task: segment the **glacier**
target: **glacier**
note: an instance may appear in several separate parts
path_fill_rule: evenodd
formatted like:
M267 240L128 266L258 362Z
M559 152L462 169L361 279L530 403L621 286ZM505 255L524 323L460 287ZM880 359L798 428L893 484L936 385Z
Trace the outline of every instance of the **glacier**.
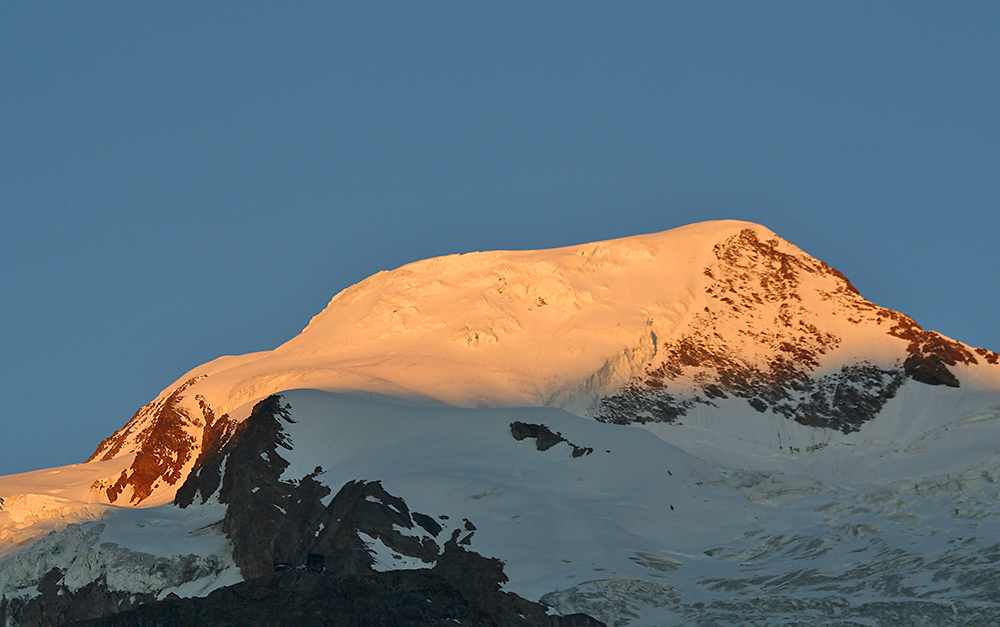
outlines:
M632 238L540 251L496 251L434 258L375 275L337 294L299 335L271 351L219 358L184 374L100 445L87 463L0 478L0 607L9 625L26 618L48 589L68 598L102 587L106 615L169 597L202 597L267 568L283 547L328 547L330 512L349 485L376 485L387 494L371 504L398 521L357 533L376 571L431 567L448 540L504 564L504 590L547 606L552 615L586 614L608 625L999 625L997 483L1000 473L1000 366L997 355L923 329L909 318L866 301L840 273L759 225L723 220ZM271 548L250 558L245 551L261 531L236 519L233 463L271 477L239 498L259 501L287 537L266 536ZM288 415L266 429L252 428L266 399ZM559 437L542 449L516 425L540 425ZM266 440L249 466L237 444L250 433ZM285 491L275 497L305 503L299 511L262 498L276 486Z

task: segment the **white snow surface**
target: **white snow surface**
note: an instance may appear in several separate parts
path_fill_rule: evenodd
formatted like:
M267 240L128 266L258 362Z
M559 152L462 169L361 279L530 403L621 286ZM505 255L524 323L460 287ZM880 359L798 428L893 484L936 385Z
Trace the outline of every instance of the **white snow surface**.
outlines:
M900 366L907 342L889 334L874 305L842 293L844 282L824 265L760 225L737 221L714 221L653 234L549 250L479 252L428 259L374 275L336 295L299 335L271 351L219 358L185 374L155 399L160 404L183 383L194 380L180 401L190 417L185 429L199 442L204 425L199 402L221 416L281 390L307 388L335 391L365 391L413 401L435 401L457 407L553 406L587 417L601 398L616 391L657 360L658 345L705 328L702 312L718 312L708 335L746 363L765 363L774 356L759 341L783 332L771 328L783 302L747 302L741 312L719 311L720 300L709 296L720 272L716 248L747 231L813 268L795 295L797 323L818 328L837 340L820 358L819 375L862 361L881 366ZM115 457L140 449L153 419L141 414L118 433L121 443ZM966 386L1000 389L1000 367L982 365L965 372ZM150 500L168 500L177 486L163 483ZM752 272L758 260L752 250L745 265ZM195 453L184 469L185 474L195 462ZM795 342L797 331L783 331ZM859 311L858 301L874 309Z
M99 502L95 489L79 484L58 484L60 476L70 482L88 478L89 469L99 485L111 462L78 465L5 477L0 481L0 489L7 493L30 487L35 493L2 497L0 518L3 522L0 569L0 596L35 596L37 582L54 567L64 572L63 582L72 592L102 577L112 591L152 593L163 597L172 592L182 596L198 596L242 580L232 559L229 541L219 528L225 509L217 503L210 503L184 511L169 504L146 507L122 507Z
M467 519L476 525L471 548L506 561L511 590L535 597L587 574L602 572L607 576L637 576L647 570L633 561L639 553L659 554L667 547L684 547L685 551L710 548L718 537L736 537L750 523L752 505L728 487L710 489L719 496L704 502L698 482L721 482L721 473L643 430L594 422L557 409L409 407L389 399L302 390L283 393L295 422L287 427L293 449L283 454L290 463L282 478L297 479L322 466L318 479L335 491L351 479L379 480L390 494L402 496L411 510L436 517L445 529L438 539L442 542ZM595 448L594 453L573 459L570 445L562 443L542 453L531 440L515 441L509 426L514 421L544 424L578 446ZM695 522L704 517L720 521L711 530Z
M271 351L220 358L185 374L156 399L162 403L183 383L196 379L178 400L187 416L184 428L200 447L204 407L243 421L258 400L278 392L291 407L287 479L299 479L322 465L319 479L335 493L347 480L376 480L415 511L432 516L444 526L439 542L469 519L475 526L470 549L505 561L509 590L566 612L585 611L613 625L682 625L691 619L685 608L719 599L776 599L784 592L818 605L837 593L855 605L911 594L982 603L982 591L949 569L972 560L982 548L1000 544L996 483L1000 475L1000 365L955 366L962 388L930 386L908 380L875 418L853 433L808 427L733 397L694 407L678 424L612 425L589 420L596 402L657 362L657 347L692 330L697 314L715 306L707 295L716 245L749 228L761 241L778 238L759 224L721 220L660 233L545 251L469 253L426 260L377 274L337 294L298 336ZM67 582L81 586L103 575L119 590L198 596L240 579L219 526L223 507L214 501L181 510L169 504L179 484L161 483L139 508L109 504L105 491L131 463L148 436L152 418L141 414L121 431L114 459L0 478L0 593L9 597L35 594L34 585L53 566L67 571ZM861 362L898 367L906 341L890 336L875 318L860 316L834 276L817 271L797 293L805 321L836 337L835 347L821 355L820 373ZM719 318L716 337L750 362L768 357L749 337L764 332L772 303L759 303L748 316ZM532 440L515 441L509 428L512 421L543 424L591 454L573 458L569 443L538 452ZM195 582L170 580L158 559L185 560L202 574ZM379 568L420 567L372 539ZM819 264L799 249L779 239L782 252ZM182 473L193 466L197 447Z

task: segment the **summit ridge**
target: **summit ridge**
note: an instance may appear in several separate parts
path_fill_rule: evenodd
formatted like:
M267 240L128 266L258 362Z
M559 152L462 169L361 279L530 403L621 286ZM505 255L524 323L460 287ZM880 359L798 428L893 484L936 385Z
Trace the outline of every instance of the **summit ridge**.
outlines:
M614 423L676 423L698 405L713 406L726 399L812 427L850 433L874 417L908 379L931 385L959 386L959 376L993 385L1000 382L996 353L970 347L920 327L911 318L866 301L842 274L761 226L741 221L716 221L652 234L549 250L479 252L433 258L379 273L337 294L300 334L271 351L218 359L188 373L94 452L93 461L136 452L138 465L114 483L130 502L141 502L158 490L169 496L193 464L215 415L233 417L234 410L286 389L303 388L374 393L463 407L552 406L586 417Z
M7 624L44 627L88 619L91 626L220 612L281 616L275 607L233 606L236 597L270 605L283 588L310 605L309 590L359 591L392 604L385 616L469 619L497 625L787 625L838 627L934 617L962 626L1000 621L995 583L1000 568L1000 355L926 330L910 317L866 300L843 274L758 224L717 220L657 233L546 250L477 252L432 258L377 273L335 295L298 335L272 350L219 358L186 372L100 444L86 463L0 478L0 612ZM363 615L367 597L361 597L315 610ZM424 611L430 597L448 605Z

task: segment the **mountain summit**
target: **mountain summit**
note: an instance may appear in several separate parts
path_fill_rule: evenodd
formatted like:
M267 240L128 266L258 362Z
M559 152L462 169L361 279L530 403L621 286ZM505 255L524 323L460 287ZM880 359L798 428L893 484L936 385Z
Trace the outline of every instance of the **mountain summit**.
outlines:
M909 317L866 301L842 274L759 225L732 220L695 224L665 232L551 250L486 252L438 257L376 274L336 295L299 335L271 351L219 359L188 372L97 448L91 462L135 454L135 463L106 489L111 502L139 503L151 497L170 498L204 448L212 446L215 420L240 421L234 410L286 389L308 388L332 391L362 391L464 407L558 407L584 417L621 424L697 424L698 408L739 405L815 428L821 432L768 428L775 447L783 432L786 447L814 447L836 436L823 430L851 433L875 417L907 380L933 386L1000 385L997 353L972 348L921 327Z
M414 625L466 624L544 626L813 625L1000 624L1000 453L1000 356L921 328L913 319L865 300L842 274L757 224L719 220L653 234L550 250L481 252L435 258L379 273L337 294L297 337L270 351L220 358L187 372L100 445L87 463L0 478L0 613L8 625L45 626L92 618L88 625L159 624L212 619L305 627L309 620Z

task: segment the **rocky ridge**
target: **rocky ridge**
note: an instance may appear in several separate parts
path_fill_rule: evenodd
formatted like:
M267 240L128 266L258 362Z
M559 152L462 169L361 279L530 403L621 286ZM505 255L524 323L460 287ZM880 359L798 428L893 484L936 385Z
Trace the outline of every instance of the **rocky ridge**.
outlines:
M303 571L277 573L216 591L204 598L172 599L103 618L70 623L74 627L157 627L184 625L215 627L238 625L256 625L262 627L323 627L330 625L349 627L451 627L458 625L489 627L599 627L603 624L585 615L547 616L528 604L513 603L502 597L502 593L470 594L464 579L454 579L455 573L436 568L431 570L389 572L337 577Z
M660 341L656 358L618 392L601 399L594 418L619 424L679 421L695 404L714 405L714 399L741 398L760 413L769 410L807 426L835 429L849 434L877 416L887 401L893 398L906 377L924 384L960 387L959 379L949 367L980 364L996 365L1000 356L984 349L973 349L922 327L905 315L879 307L863 298L843 275L822 262L790 250L789 244L776 237L763 241L755 230L746 228L713 247L714 260L705 268L707 304L692 316L685 333ZM845 342L842 337L826 329L818 312L831 311L850 324L879 328L886 336L907 342L877 362L864 360L846 364L832 371L823 362Z
M195 396L198 410L193 412L184 402L187 391L203 377L193 377L138 410L126 426L102 442L87 461L106 461L119 456L125 447L134 442L136 457L131 466L123 471L114 483L105 488L109 503L114 503L126 494L130 504L140 503L149 497L155 488L176 486L185 476L185 472L198 450L213 446L219 430L214 427L215 415L202 396ZM191 433L192 429L202 429L204 434L200 443Z
M483 625L512 626L600 625L584 615L548 616L545 607L499 589L506 580L501 561L466 550L477 527L467 519L447 537L441 524L431 515L410 511L403 499L388 493L378 481L349 481L329 500L330 489L315 480L324 470L319 467L301 479L281 479L288 466L278 449L292 449L282 427L294 419L278 395L257 403L249 417L235 427L219 447L202 455L174 501L181 509L214 497L227 506L222 528L233 544L233 556L245 579L253 583L277 570L304 568L325 573L324 587L373 587L351 603L327 604L320 610L327 621L338 615L345 624L432 624L456 614ZM433 620L424 616L427 612L398 607L413 600L400 600L396 588L400 586L442 586L456 598L446 602L437 596ZM421 572L408 574L390 571L374 581L376 566L371 545L379 542L401 560L412 557ZM265 599L252 612L273 614L274 601ZM211 600L186 602L189 608L214 607ZM412 617L411 622L395 623L397 611ZM269 580L247 587L272 589L275 584ZM384 623L371 623L371 613L384 615ZM275 615L267 624L293 624ZM215 592L218 599L228 598L231 592ZM159 609L143 615L158 615ZM393 584L382 583L387 576Z

